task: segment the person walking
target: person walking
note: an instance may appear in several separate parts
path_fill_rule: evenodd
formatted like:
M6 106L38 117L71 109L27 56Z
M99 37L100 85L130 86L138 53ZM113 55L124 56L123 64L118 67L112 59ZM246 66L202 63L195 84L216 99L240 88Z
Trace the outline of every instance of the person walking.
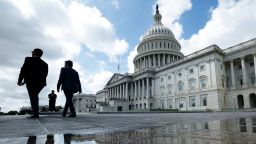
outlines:
M23 65L21 68L17 84L20 86L26 84L27 89L30 100L32 111L33 112L32 116L28 117L29 118L39 118L39 100L38 96L40 92L46 84L46 80L48 73L48 64L40 58L43 54L43 52L41 49L37 48L35 48L32 52L32 57L26 57Z
M55 105L57 96L54 92L54 91L53 89L49 95L48 94L49 102L49 111L51 111L51 112L56 110Z
M64 117L66 117L67 111L69 107L70 109L71 115L70 113L69 117L76 117L76 114L72 100L73 96L73 94L78 92L80 93L82 92L81 85L78 72L72 68L73 66L73 62L71 60L65 61L65 66L62 68L61 69L58 82L57 85L57 90L59 93L60 87L64 92L66 99L66 101L64 109L62 115Z

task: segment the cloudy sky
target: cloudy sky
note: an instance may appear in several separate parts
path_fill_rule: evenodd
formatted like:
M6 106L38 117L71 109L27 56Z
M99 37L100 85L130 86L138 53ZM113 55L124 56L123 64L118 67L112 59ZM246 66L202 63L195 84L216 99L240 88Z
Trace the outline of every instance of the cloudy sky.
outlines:
M136 53L136 46L145 32L153 23L152 17L155 12L155 4L158 3L160 12L162 15L162 23L171 29L182 47L181 51L186 55L206 47L212 44L217 44L220 48L224 49L256 37L256 0L209 0L205 1L195 0L22 0L22 2L17 0L1 0L0 3L0 72L0 106L2 111L17 110L21 107L30 105L27 93L25 86L21 87L17 86L17 80L20 69L26 56L31 56L31 49L38 47L44 50L44 54L42 58L49 64L49 74L47 78L47 85L40 94L40 105L44 105L48 104L48 94L52 89L56 89L56 85L60 69L63 65L65 60L69 59L74 61L74 68L79 72L82 84L83 93L90 94L94 94L99 90L101 90L112 75L118 72L118 63L120 63L120 73L133 73L133 65L132 61ZM62 93L58 93L57 105L64 105L65 99Z

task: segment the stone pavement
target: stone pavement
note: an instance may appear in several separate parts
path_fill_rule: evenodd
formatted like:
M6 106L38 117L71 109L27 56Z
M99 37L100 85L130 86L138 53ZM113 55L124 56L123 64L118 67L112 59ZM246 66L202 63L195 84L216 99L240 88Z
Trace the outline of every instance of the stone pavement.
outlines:
M256 112L214 112L212 113L154 113L120 114L80 114L75 118L64 118L59 115L43 115L38 119L26 119L26 116L0 116L0 139L7 139L24 137L31 136L37 136L42 135L71 133L74 134L95 134L97 133L108 132L127 131L146 128L160 127L164 127L168 125L180 123L205 122L216 120L220 120L242 118L256 117Z

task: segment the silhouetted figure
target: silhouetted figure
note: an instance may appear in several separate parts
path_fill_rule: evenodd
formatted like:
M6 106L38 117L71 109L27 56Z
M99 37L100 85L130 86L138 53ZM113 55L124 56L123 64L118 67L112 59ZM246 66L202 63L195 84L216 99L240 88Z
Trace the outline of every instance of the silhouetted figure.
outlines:
M56 110L55 105L57 96L54 92L54 90L52 90L52 92L48 95L49 101L49 111L55 111Z
M30 117L27 118L39 118L39 102L38 95L43 88L45 85L46 87L46 78L48 74L48 64L41 59L42 54L43 56L43 52L41 49L37 48L32 51L32 57L26 57L23 65L20 72L17 84L20 86L21 86L24 84L26 84L30 100L31 106L33 113L34 114Z
M64 134L64 144L71 144L72 134Z
M28 139L27 144L36 144L36 138L38 137L34 136L30 136Z
M46 144L54 144L54 135L47 135L47 139L45 143Z
M66 98L66 101L64 109L62 115L64 117L66 117L66 115L68 108L70 108L71 114L70 113L69 117L76 117L76 113L74 108L72 100L73 96L73 94L77 92L81 93L82 92L81 87L79 76L78 72L72 68L73 66L73 62L69 60L67 61L65 61L65 67L61 68L60 74L57 86L57 90L59 93L60 86L61 86Z

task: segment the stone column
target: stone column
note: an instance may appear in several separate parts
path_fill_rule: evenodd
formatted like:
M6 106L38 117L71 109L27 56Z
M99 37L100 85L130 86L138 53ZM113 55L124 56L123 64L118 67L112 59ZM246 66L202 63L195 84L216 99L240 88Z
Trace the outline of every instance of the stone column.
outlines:
M126 85L126 90L125 93L126 91L125 96L125 100L128 100L129 99L128 86L128 82L124 83L126 84L125 87Z
M230 61L231 77L231 83L232 81L231 89L234 89L232 90L236 89L236 85L235 81L236 83L235 79L234 68L233 60Z
M135 97L133 84L132 82L130 88L131 98L134 98Z
M155 67L156 62L154 53L152 56L153 60L153 67Z
M152 63L151 60L151 55L148 56L149 60L149 67L153 66L150 64Z
M147 67L146 64L146 57L144 56L143 60L144 58L144 65L143 63L145 69Z
M116 97L116 87L114 85L113 90L113 99L117 98Z
M160 58L161 58L159 53L158 56L158 66L160 66Z
M138 80L138 96L136 97L141 97L141 93L140 80Z
M166 65L165 56L165 54L163 54L163 65Z
M167 54L167 64L170 64L170 56L171 55Z
M147 92L146 96L149 100L149 80L148 76L146 81L147 85L146 88L147 86Z
M256 54L253 55L254 59L254 67L255 73L254 71L255 75L255 81L256 81ZM255 86L256 86L256 82L255 82Z
M119 100L121 100L122 96L122 84L119 84Z
M134 93L135 91L134 101L136 97L137 99L137 81L134 82L135 86L135 90Z
M242 70L243 76L243 86L241 87L246 88L247 86L247 77L245 64L244 57L241 57Z
M140 96L144 98L144 89L145 91L144 79L142 79L142 89L141 87L142 92L142 96Z
M126 97L125 93L126 95L125 86L126 83L124 83L122 84L123 88L123 93L122 100L125 100L126 98Z
M119 93L118 84L116 87L116 94L115 98L117 101L118 97L118 91Z
M112 90L113 89L109 88L109 101L112 96Z
M151 88L152 98L155 94L155 80L153 79L151 79L151 82L152 86Z

